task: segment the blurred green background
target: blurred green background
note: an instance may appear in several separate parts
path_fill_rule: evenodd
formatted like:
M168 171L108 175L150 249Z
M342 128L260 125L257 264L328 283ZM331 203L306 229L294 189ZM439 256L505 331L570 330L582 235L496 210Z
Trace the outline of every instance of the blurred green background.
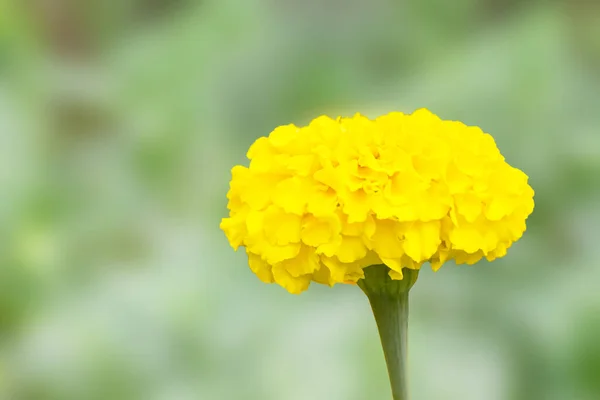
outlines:
M459 119L492 133L508 162L526 171L536 192L536 209L528 222L528 232L503 260L470 268L448 265L435 274L425 269L411 297L410 376L413 399L508 400L598 400L600 391L600 3L591 1L471 0L324 0L136 0L102 1L62 0L0 1L0 399L87 400L101 399L186 400L365 400L390 398L384 361L367 300L355 286L315 287L300 296L291 296L278 286L261 284L249 270L243 253L234 253L217 225L225 214L230 167L244 162L248 144L283 123L303 124L320 114L374 116L393 110L409 112L424 106L446 119Z

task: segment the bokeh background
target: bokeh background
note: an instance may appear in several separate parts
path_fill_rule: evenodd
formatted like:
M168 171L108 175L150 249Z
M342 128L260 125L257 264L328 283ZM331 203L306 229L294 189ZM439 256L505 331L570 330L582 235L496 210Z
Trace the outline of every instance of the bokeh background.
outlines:
M445 119L458 119L491 132L509 162L527 172L536 193L536 208L523 239L501 260L472 267L445 266L436 275L426 268L411 295L410 379L413 399L508 400L598 400L600 392L600 3L591 1L471 0L394 1L390 0L89 0L0 1L0 398L12 400L196 400L365 400L390 398L384 361L367 300L355 286L314 287L300 296L291 296L278 286L261 284L248 269L243 253L234 253L218 226L225 212L230 167L244 162L248 144L283 123L303 124L320 114L351 115L358 111L370 116L427 107Z

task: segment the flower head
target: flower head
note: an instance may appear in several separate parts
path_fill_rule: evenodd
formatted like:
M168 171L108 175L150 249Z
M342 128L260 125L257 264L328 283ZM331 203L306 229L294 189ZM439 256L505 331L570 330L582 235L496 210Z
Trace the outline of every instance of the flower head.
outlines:
M292 293L303 292L312 281L325 284L355 282L364 276L363 268L377 264L386 264L392 279L403 279L403 268L418 269L427 261L435 271L449 259L461 264L473 264L484 257L491 261L506 254L508 248L521 237L526 228L525 221L534 209L533 192L525 173L507 164L490 135L460 122L442 120L427 110L421 109L411 114L394 112L372 120L358 114L350 118L317 117L307 127L279 126L267 137L260 137L248 150L249 167L234 166L228 195L230 215L222 220L221 226L233 248L245 246L251 270L264 282L276 282Z

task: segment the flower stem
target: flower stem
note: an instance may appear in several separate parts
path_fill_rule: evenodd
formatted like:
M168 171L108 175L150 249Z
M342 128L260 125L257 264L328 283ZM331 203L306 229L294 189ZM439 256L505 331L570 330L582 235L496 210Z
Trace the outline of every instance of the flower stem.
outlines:
M368 297L377 325L386 362L393 396L393 400L408 400L408 389L406 373L407 367L407 356L408 306L409 290L417 279L418 271L404 269L404 279L399 281L390 279L386 271L390 271L387 267L378 265L365 269L365 278L359 281L359 285Z
M382 296L371 296L369 299L377 325L379 332L387 366L393 397L394 400L408 400L408 394L406 372L407 348L408 308L408 291L397 298L393 298Z

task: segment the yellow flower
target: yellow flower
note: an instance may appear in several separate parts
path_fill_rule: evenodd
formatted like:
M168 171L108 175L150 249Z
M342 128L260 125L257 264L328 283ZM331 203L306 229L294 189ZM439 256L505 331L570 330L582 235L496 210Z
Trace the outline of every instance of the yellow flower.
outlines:
M234 166L228 195L230 215L222 220L221 227L234 249L245 246L251 270L264 282L279 284L292 293L301 293L313 281L325 284L356 282L364 276L363 268L385 263L392 279L403 279L403 268L418 269L427 261L435 271L447 261L472 264L484 258L491 261L506 254L508 248L521 237L526 228L525 221L534 209L533 192L524 173L506 163L492 137L477 127L471 127L455 121L444 121L424 108L410 114L394 112L372 120L358 114L350 118L317 117L307 127L279 126L267 137L260 137L248 150L249 167Z

